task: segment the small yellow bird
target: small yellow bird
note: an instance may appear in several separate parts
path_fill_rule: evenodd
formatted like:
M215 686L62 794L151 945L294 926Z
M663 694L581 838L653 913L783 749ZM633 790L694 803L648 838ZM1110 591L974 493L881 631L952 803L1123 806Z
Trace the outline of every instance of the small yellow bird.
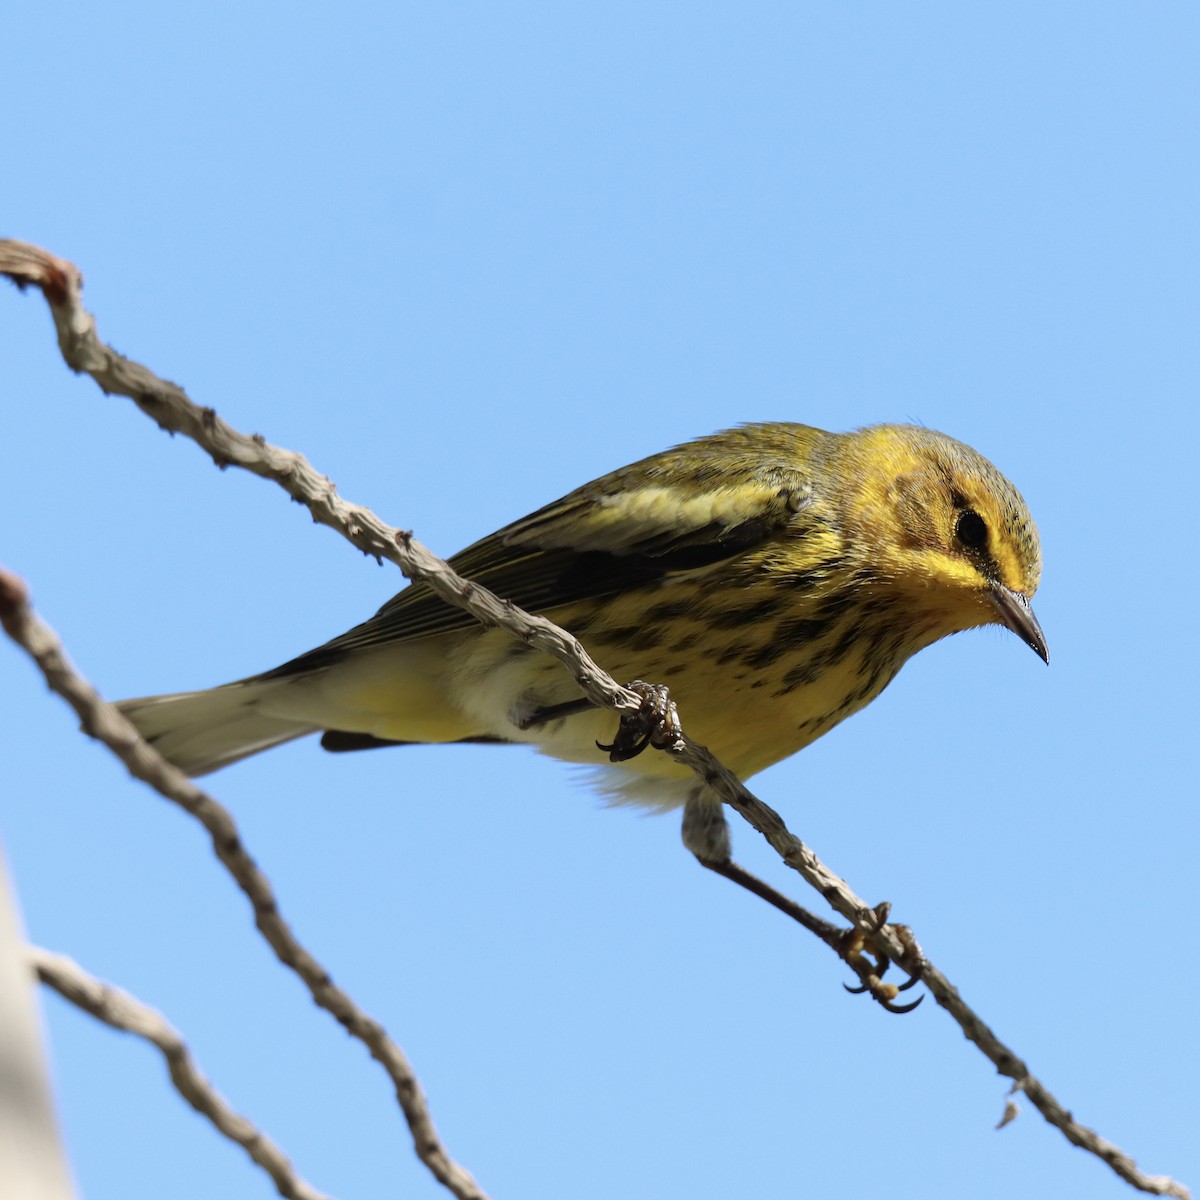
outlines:
M914 426L882 425L840 435L792 423L753 424L696 440L613 472L483 539L449 560L456 571L577 634L598 662L621 682L637 679L669 685L688 736L706 745L742 779L801 749L878 696L910 656L946 635L988 624L1005 625L1048 662L1046 643L1029 604L1040 577L1039 535L1019 492L983 456L949 436ZM443 602L425 585L414 583L361 625L280 667L215 689L124 701L122 710L165 757L190 775L204 774L286 741L320 731L327 750L350 750L397 743L529 743L559 759L602 766L617 723L614 713L582 706L578 688L559 663ZM616 798L664 808L682 804L696 785L691 773L665 755L651 752L603 769L601 786Z

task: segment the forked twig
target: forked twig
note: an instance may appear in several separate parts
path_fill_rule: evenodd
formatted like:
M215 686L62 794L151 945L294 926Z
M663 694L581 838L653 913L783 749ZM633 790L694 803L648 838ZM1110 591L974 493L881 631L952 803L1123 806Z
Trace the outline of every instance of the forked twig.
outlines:
M112 1027L135 1035L155 1046L162 1053L174 1086L193 1108L206 1117L223 1136L241 1146L256 1164L269 1174L279 1194L291 1200L330 1200L298 1175L279 1146L245 1117L234 1111L198 1068L184 1039L160 1013L122 990L96 979L71 959L31 945L27 955L40 980L68 1001Z
M18 578L0 568L0 625L36 662L51 689L66 700L80 718L84 731L107 746L122 760L129 772L199 820L209 834L215 852L253 908L256 925L279 959L302 979L316 1004L330 1013L349 1034L359 1040L389 1075L419 1158L458 1200L489 1200L467 1170L452 1159L439 1138L419 1082L408 1059L381 1024L364 1012L344 990L334 985L326 968L295 936L281 914L271 883L245 848L232 814L151 748L116 707L104 701L70 664L59 638L32 610L25 587Z

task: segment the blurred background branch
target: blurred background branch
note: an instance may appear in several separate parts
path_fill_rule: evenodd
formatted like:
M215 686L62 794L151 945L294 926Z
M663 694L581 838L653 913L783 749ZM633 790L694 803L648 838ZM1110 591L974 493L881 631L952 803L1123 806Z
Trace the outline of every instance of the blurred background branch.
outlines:
M6 858L0 845L0 1196L31 1200L73 1200L77 1196L62 1144L54 1110L41 1021L25 951L23 931L14 888L9 878Z

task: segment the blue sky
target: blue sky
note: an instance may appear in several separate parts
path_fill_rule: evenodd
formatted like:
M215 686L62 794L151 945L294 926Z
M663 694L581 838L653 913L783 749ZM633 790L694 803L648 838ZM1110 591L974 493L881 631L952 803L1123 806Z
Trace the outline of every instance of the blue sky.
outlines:
M750 419L792 419L831 429L913 419L971 442L1017 482L1040 523L1046 567L1036 606L1052 652L1048 671L1013 637L991 630L950 639L917 657L876 704L754 786L865 897L890 900L936 962L1069 1109L1154 1170L1198 1184L1195 886L1195 533L1200 76L1200 14L1186 4L943 4L203 5L116 3L23 6L6 17L4 234L39 243L81 265L102 335L244 429L306 453L342 490L446 554L599 474L684 439ZM1069 1146L1031 1110L997 1134L1006 1085L934 1005L898 1019L842 992L839 964L785 921L690 862L673 819L605 809L567 768L518 749L432 748L335 757L301 742L213 776L298 933L411 1054L448 1147L496 1197L996 1196L1128 1195L1108 1171ZM80 667L110 698L205 686L275 665L367 616L400 585L260 480L215 469L195 448L63 368L39 297L0 290L0 557L23 576ZM32 936L164 1010L232 1103L277 1137L309 1180L339 1197L442 1196L413 1156L383 1076L272 960L198 830L90 744L12 646L0 643L0 824ZM78 1181L91 1200L271 1195L269 1184L174 1097L152 1052L47 998L56 1082ZM734 830L739 859L791 891L799 888L750 831Z

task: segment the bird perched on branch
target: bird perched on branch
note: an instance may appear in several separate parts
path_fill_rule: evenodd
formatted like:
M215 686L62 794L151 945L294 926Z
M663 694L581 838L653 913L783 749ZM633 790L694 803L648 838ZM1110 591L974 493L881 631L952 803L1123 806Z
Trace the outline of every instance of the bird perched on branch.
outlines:
M1026 505L1013 485L975 450L938 432L890 424L837 435L794 423L751 424L693 441L608 474L478 542L449 560L455 571L574 633L615 678L669 685L686 731L743 779L801 749L877 697L911 655L949 634L988 624L1005 625L1046 661L1046 641L1029 604L1040 575L1039 537ZM330 751L416 743L531 743L548 755L574 762L606 764L615 715L582 703L578 687L560 664L496 629L486 629L418 582L399 593L368 621L279 667L211 690L128 700L120 707L160 753L190 775L202 775L278 744L317 732ZM684 802L696 779L668 756L647 752L613 767L602 785L616 798L666 808Z

